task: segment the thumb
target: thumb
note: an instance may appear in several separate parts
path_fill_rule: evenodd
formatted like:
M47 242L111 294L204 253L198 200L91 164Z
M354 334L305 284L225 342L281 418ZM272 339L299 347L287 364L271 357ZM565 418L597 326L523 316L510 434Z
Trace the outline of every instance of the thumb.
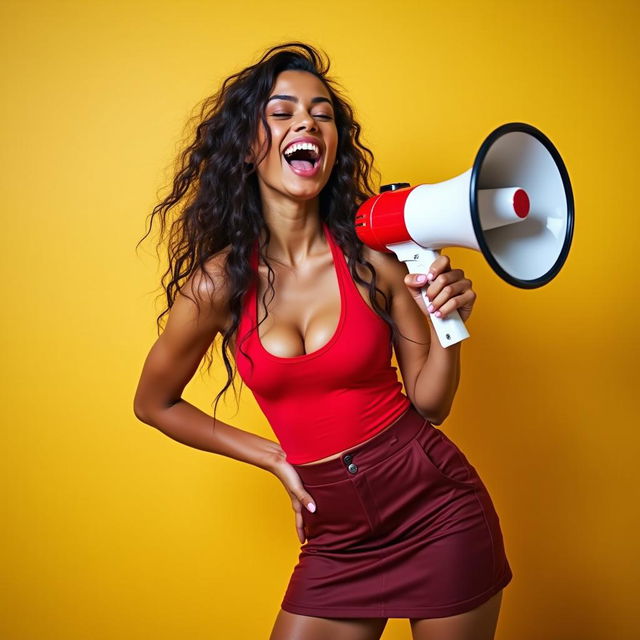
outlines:
M428 279L426 274L407 274L404 279L405 285L412 287L417 287L421 288L427 284Z
M430 316L427 306L428 302L425 301L426 291L432 280L429 279L426 274L407 274L404 279L404 282L410 294L420 309L425 315ZM425 294L422 294L424 288Z

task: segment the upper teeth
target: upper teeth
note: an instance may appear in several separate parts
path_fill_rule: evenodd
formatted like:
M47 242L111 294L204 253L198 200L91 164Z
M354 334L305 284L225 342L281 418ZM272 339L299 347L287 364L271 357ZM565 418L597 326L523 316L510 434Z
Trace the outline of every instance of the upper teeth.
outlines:
M319 157L319 147L312 143L306 142L301 143L295 143L290 146L285 150L284 154L289 155L299 150L310 150L314 152Z

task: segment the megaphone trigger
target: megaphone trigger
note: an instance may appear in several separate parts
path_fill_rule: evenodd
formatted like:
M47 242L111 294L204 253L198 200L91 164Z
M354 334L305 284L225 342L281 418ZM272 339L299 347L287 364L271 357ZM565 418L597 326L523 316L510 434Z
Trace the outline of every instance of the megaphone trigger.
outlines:
M439 251L427 249L419 246L412 242L388 246L407 267L410 274L422 274L427 273L432 264L440 256ZM429 314L432 325L442 346L447 347L463 340L470 336L458 312L454 310L442 318ZM426 293L429 283L420 289L426 308L430 303Z

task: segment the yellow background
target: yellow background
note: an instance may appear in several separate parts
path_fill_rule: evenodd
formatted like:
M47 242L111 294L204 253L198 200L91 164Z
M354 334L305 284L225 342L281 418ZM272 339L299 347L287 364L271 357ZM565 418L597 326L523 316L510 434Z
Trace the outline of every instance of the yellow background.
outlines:
M517 290L495 276L480 254L460 248L444 252L472 279L478 296L463 349L463 374L453 411L443 427L477 467L489 489L500 516L514 579L505 591L497 639L629 639L638 637L638 525L637 314L638 10L635 2L483 1L366 3L326 2L5 2L0 14L2 58L1 144L3 309L2 314L2 586L0 636L9 640L267 638L298 552L292 507L281 483L259 469L177 444L134 418L132 400L142 363L154 339L160 269L149 239L137 255L133 246L144 233L146 218L166 183L191 109L233 72L253 62L266 47L288 39L306 40L330 53L334 73L355 105L384 181L440 182L468 169L485 135L504 122L524 120L542 129L560 150L573 182L577 218L572 250L561 274L547 286L534 291ZM232 425L274 438L248 391L237 414L232 392L218 415ZM212 378L197 374L184 397L206 411L227 376L219 363ZM409 638L408 621L390 620L383 639Z

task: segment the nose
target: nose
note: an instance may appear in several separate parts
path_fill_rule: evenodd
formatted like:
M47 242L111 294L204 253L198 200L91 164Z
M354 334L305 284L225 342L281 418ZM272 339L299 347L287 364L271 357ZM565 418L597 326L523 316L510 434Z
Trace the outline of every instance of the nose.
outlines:
M316 131L317 127L315 119L306 111L301 114L299 119L294 128L297 131L303 130L305 129L309 131Z

